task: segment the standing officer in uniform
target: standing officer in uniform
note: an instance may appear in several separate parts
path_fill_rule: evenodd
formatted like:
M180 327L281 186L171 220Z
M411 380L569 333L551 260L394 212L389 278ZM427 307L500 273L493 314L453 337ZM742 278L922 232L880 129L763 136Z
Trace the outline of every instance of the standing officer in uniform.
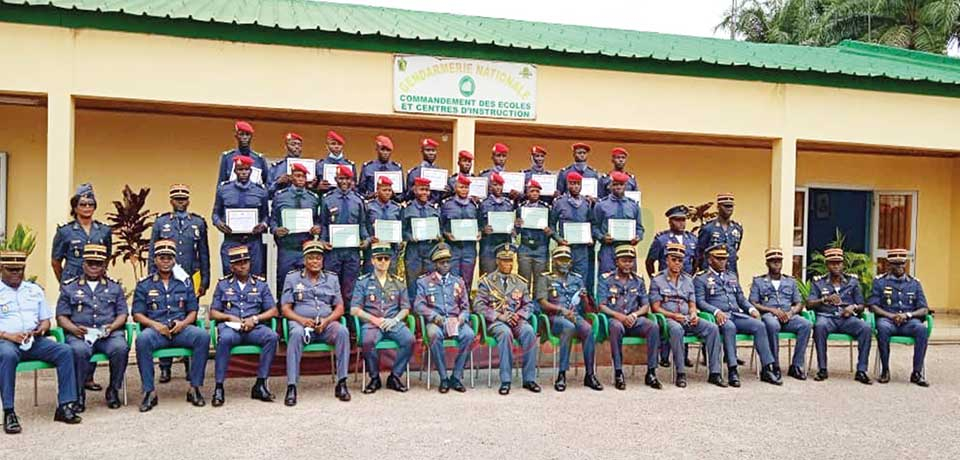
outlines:
M595 275L595 255L593 243L581 244L570 244L564 234L564 223L591 223L592 215L592 204L580 194L582 182L582 176L574 170L566 174L567 192L555 199L550 212L550 225L559 244L569 247L572 258L572 271L583 276L586 292L591 295L594 293Z
M770 248L765 252L765 256L768 272L754 278L751 286L749 300L762 314L761 320L765 325L774 361L774 373L781 378L779 362L779 331L791 332L797 335L796 348L791 365L788 370L788 375L798 380L806 380L806 375L802 365L813 324L800 315L803 308L803 302L795 279L781 272L783 256L782 250L778 248Z
M446 244L440 243L434 249L431 257L434 264L435 270L416 279L417 293L414 303L414 311L426 320L426 330L430 343L430 352L440 377L439 393L447 393L451 387L458 392L467 391L462 382L464 366L472 350L475 335L469 321L470 310L469 289L461 277L451 272L452 252ZM459 347L452 374L449 378L446 370L445 353L443 340L456 338Z
M728 271L738 274L738 253L743 237L743 227L738 222L731 220L734 210L735 196L731 193L722 193L717 195L717 201L718 217L704 224L698 231L697 256L697 266L703 269L709 268L706 258L706 249L717 244L725 244L729 258L727 266Z
M353 172L349 167L340 165L336 176L337 188L327 193L322 197L320 209L321 235L320 239L325 242L325 248L329 254L324 261L324 269L338 274L343 298L347 301L351 299L354 284L360 273L360 251L366 247L368 237L366 223L366 208L362 199L353 189ZM330 228L331 224L345 224L358 225L359 241L359 248L355 247L334 248L330 243Z
M140 324L142 329L136 340L137 362L142 383L144 397L139 410L146 413L159 403L154 386L153 351L164 348L181 347L193 349L189 377L191 388L187 395L187 401L198 407L205 406L205 401L200 390L203 384L205 367L208 358L210 337L207 331L194 325L197 317L198 303L190 277L178 278L173 271L177 249L176 242L169 240L159 240L154 244L155 271L139 281L135 289L132 311L134 320Z
M622 369L622 340L624 336L639 336L646 338L647 354L647 372L645 376L645 385L661 390L662 386L656 375L658 349L661 345L659 325L645 316L650 312L649 300L643 278L637 274L635 266L636 252L634 246L622 245L616 249L616 257L617 270L600 275L598 294L600 311L609 317L608 325L612 360L614 368L615 387L620 391L626 388L625 378Z
M324 178L324 169L325 165L345 166L351 170L351 177L355 176L357 171L355 162L346 158L344 152L345 138L335 131L329 130L326 137L327 156L316 162L316 186L318 195L322 198L326 193L338 187L338 183L331 183Z
M868 301L871 309L876 315L877 340L881 365L881 374L877 382L884 384L889 382L890 337L894 335L911 337L915 340L912 372L909 381L923 387L929 386L923 375L924 360L928 343L928 331L924 322L929 310L926 298L919 280L905 273L905 266L908 256L907 249L890 249L887 255L888 271L874 280L871 294Z
M504 180L498 173L494 172L489 175L489 192L487 197L480 203L479 224L482 234L479 246L480 250L480 276L495 271L497 267L496 258L496 249L504 244L513 240L515 231L511 229L511 233L493 233L493 229L489 224L488 212L515 212L515 202L502 195Z
M153 272L154 246L159 239L167 239L177 242L177 250L176 263L188 274L193 276L199 271L200 281L197 291L198 298L203 297L210 286L210 270L208 232L206 222L200 215L188 212L190 193L189 185L183 184L172 184L169 191L170 203L174 211L159 215L152 228L149 255L147 262L147 273ZM171 379L172 358L161 358L159 362L160 374L158 383L168 383ZM184 357L185 374L189 372L189 359Z
M685 231L686 220L688 209L685 205L678 205L671 208L665 213L669 224L669 229L657 233L649 249L645 265L648 275L652 279L656 273L666 270L666 244L671 243L681 244L686 248L683 263L683 272L692 276L695 272L695 258L697 239L691 232ZM661 357L660 366L669 367L669 356L670 348L666 342L667 337L663 337L664 343L661 349ZM685 366L692 367L693 363L688 360ZM659 263L659 269L654 265ZM685 350L689 350L685 343Z
M622 244L628 244L635 247L644 237L644 228L641 221L640 209L638 203L624 195L625 185L629 178L625 173L615 172L611 175L610 195L596 203L593 209L593 240L601 242L598 258L599 259L598 268L600 273L610 272L615 269L614 248ZM635 222L634 238L626 241L615 240L609 233L608 225L610 219L624 220L631 220Z
M394 146L393 142L389 137L382 135L378 135L375 140L376 151L377 159L367 161L362 164L359 184L357 188L360 195L365 199L372 199L376 197L377 187L375 173L382 172L402 171L402 166L397 162L390 160ZM402 197L396 197L398 202Z
M94 366L89 361L94 352L108 355L110 368L110 383L105 394L108 407L115 410L121 405L118 393L123 384L124 375L128 362L129 349L125 335L125 325L127 317L127 304L121 284L105 276L107 255L105 246L89 244L84 247L83 275L64 282L61 287L56 310L58 325L67 332L66 342L72 350L77 381L84 382ZM74 409L78 412L85 412L85 389L80 385L78 389L78 399Z
M235 137L237 141L237 148L222 152L219 164L217 183L236 180L235 165L237 158L246 158L250 160L249 164L251 168L250 181L262 185L267 184L269 170L267 162L262 155L252 150L251 145L254 129L250 123L238 120L235 124Z
M292 179L291 175L287 173L289 161L298 159L302 157L303 137L296 133L292 132L288 132L284 137L285 158L274 162L269 167L268 196L272 200L276 193L290 186Z
M490 178L490 184L493 183L492 175L495 173L499 174L506 171L506 162L509 152L509 147L505 144L497 142L492 146L491 160L494 165L480 172L480 176ZM516 202L521 196L521 191L512 190L507 194L512 202Z
M406 203L401 212L403 240L405 241L404 259L405 265L405 280L409 280L407 288L407 298L413 297L417 294L415 281L420 275L433 271L433 267L430 255L434 245L442 240L442 236L438 235L436 239L421 241L414 239L412 224L412 218L436 218L439 226L440 213L436 204L429 201L430 194L429 185L430 181L426 178L416 177L413 185L415 200Z
M587 164L587 156L591 149L590 145L579 142L572 145L574 163L561 170L558 174L557 187L557 191L562 194L567 192L567 176L571 171L575 171L583 178L590 178L599 179L599 173L591 166ZM595 197L587 197L588 200L595 201ZM600 193L598 179L598 196Z
M270 224L270 229L277 244L277 293L282 288L286 274L303 267L302 246L305 241L316 239L321 232L320 220L318 210L320 203L320 198L312 191L306 188L307 168L301 164L293 164L290 176L289 186L278 191L273 200ZM283 214L286 209L299 212L306 211L310 213L312 226L306 231L301 230L293 234L283 221Z
M611 176L614 172L620 172L626 174L629 178L625 185L625 191L637 191L638 187L636 179L634 175L626 172L625 167L628 155L627 149L620 147L614 147L611 152L611 160L613 168L610 173L603 175L598 182L598 194L601 199L610 194L609 186L612 181Z
M373 269L370 247L380 241L376 234L376 222L381 219L387 221L401 221L401 205L394 199L393 182L389 177L381 176L377 184L375 199L366 201L367 235L368 235L367 248L364 252L363 273L370 273ZM396 275L396 260L392 258L389 272ZM394 253L399 253L400 243L390 243Z
M270 320L277 316L276 302L264 278L250 275L250 256L246 247L238 246L229 251L231 274L218 281L210 308L210 319L216 322L218 338L215 357L215 388L211 401L214 407L223 406L225 399L224 382L226 377L232 348L239 345L256 345L261 347L255 385L251 388L251 399L267 402L273 401L274 397L268 390L266 383L276 350L279 338L276 332L268 326Z
M546 169L545 164L545 160L548 152L542 146L536 145L531 148L531 167L522 171L524 174L524 183L529 183L535 174L538 175L555 175L555 173ZM553 195L545 196L541 196L541 200L548 204L552 204L555 198L560 195L559 191L555 190Z
M520 246L517 254L518 272L524 279L535 281L537 275L547 270L550 238L554 235L549 225L549 214L550 206L540 200L541 185L533 179L527 183L526 200L518 204L516 212L516 224L520 237ZM523 227L522 212L523 208L546 208L548 217L546 228L527 228ZM531 284L528 288L534 288Z
M685 367L686 358L682 338L689 333L705 341L709 372L708 382L720 387L725 387L720 368L720 353L721 347L718 327L712 323L699 319L693 278L682 271L686 250L684 246L676 243L668 243L666 248L667 256L667 269L659 273L651 280L650 297L651 306L654 313L660 313L666 317L670 345L676 368L676 387L686 387Z
M538 276L535 293L536 299L543 311L549 316L553 333L560 338L559 368L554 387L556 391L563 392L566 388L566 371L569 367L569 360L573 337L576 336L581 341L585 370L584 385L599 392L604 388L595 375L595 339L591 324L585 319L587 302L591 295L585 290L582 276L571 271L571 252L569 246L557 246L552 253L553 267L552 271L543 273Z
M112 247L111 227L93 219L97 204L93 189L89 182L79 186L75 194L70 201L72 221L57 227L52 249L52 257L51 264L58 281L79 277L82 273L82 257L83 249L86 244L99 244L105 246L109 258Z
M252 272L257 275L263 276L266 271L265 249L261 239L262 233L266 231L269 216L267 202L267 190L261 185L250 180L250 176L252 160L248 157L237 156L235 163L236 180L221 183L217 190L212 217L212 222L224 235L224 239L220 249L222 271L224 275L230 272L228 258L228 250L234 247L243 245L248 248L252 261ZM228 209L257 209L257 223L250 233L234 233L227 221L227 213Z
M447 187L450 191L447 196L453 196L456 183L460 176L470 178L475 177L472 173L474 156L472 153L466 150L461 150L458 154L458 172L450 176L448 179ZM471 197L475 202L479 203L479 199L475 197Z
M337 365L337 382L334 395L343 402L352 399L347 387L347 375L349 368L350 342L348 329L339 322L344 313L344 306L338 278L335 273L323 271L323 244L318 241L307 241L303 243L304 270L289 273L285 280L281 298L281 311L284 317L288 319L289 335L286 352L287 386L285 401L286 406L294 406L297 402L297 391L296 386L299 380L301 359L305 345L315 341L334 345Z
M35 284L24 280L27 253L16 251L0 251L0 399L2 399L4 432L8 434L19 434L22 428L15 412L16 368L20 361L39 360L53 364L57 370L58 404L54 419L69 424L79 424L83 419L75 413L74 405L77 400L77 384L73 355L69 346L45 337L50 328L51 313L46 303L43 290Z
M415 179L421 177L421 169L426 168L444 169L435 163L437 158L437 150L439 143L433 139L429 138L425 138L420 143L422 158L421 163L408 171L406 177L405 201L412 201L416 199L413 189ZM441 199L448 191L444 191L430 190L428 201L433 204L439 204Z
M857 316L864 310L864 301L859 279L854 275L844 273L844 254L842 248L828 248L823 252L829 273L814 279L806 305L815 311L814 340L817 353L818 371L814 378L815 382L828 379L827 348L827 338L829 334L837 332L850 335L858 341L858 359L855 380L868 385L873 383L867 373L872 331L869 325Z
M523 388L535 393L541 392L541 387L536 383L537 349L537 336L530 323L531 316L535 314L535 308L531 301L527 280L520 276L513 274L513 259L516 253L512 245L505 243L498 248L496 254L498 270L482 276L478 283L478 291L474 300L474 311L483 316L488 326L487 333L496 338L499 356L500 395L506 395L510 393L513 358L513 339L519 340L522 350L522 374Z
M409 390L401 380L413 352L414 336L406 325L405 320L410 311L410 303L403 279L389 273L390 260L394 255L390 245L383 243L373 245L372 252L374 271L359 278L354 289L351 307L351 315L359 318L363 325L361 333L361 343L368 374L371 380L362 391L366 394L371 394L379 390L382 386L379 374L380 369L378 351L374 347L382 339L394 340L399 346L392 370L387 380L387 388L400 392L405 392Z
M477 241L479 237L479 231L476 240L459 241L454 239L451 227L451 221L460 219L476 221L479 229L479 210L477 205L469 196L469 190L471 179L464 175L460 175L454 188L455 195L444 200L441 206L440 212L442 229L452 255L451 270L454 275L462 278L468 288L472 286L477 254Z
M725 270L728 255L724 244L717 244L707 249L710 268L698 273L694 280L697 307L713 314L719 327L724 346L724 352L728 366L728 380L731 387L741 387L738 372L736 337L737 333L749 334L753 336L754 346L760 358L762 369L760 377L761 381L777 385L783 384L774 369L774 359L772 354L766 328L760 320L760 312L746 298L735 273Z

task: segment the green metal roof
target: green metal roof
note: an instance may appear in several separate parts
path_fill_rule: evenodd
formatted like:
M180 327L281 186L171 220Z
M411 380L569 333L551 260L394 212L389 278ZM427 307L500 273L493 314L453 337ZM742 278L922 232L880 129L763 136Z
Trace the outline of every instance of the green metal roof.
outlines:
M625 30L446 14L302 0L0 0L0 21L19 22L128 31L238 41L496 59L564 66L809 84L960 97L960 60L949 57L851 41L829 48L763 44Z

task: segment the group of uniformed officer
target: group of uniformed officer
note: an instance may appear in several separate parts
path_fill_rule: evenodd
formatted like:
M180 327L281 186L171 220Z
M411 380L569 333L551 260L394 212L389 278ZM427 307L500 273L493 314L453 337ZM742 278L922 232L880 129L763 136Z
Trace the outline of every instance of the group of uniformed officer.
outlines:
M190 187L180 183L169 188L172 211L158 216L151 237L148 275L137 283L129 313L142 330L136 335L137 362L145 394L139 410L148 411L159 403L154 385L154 352L173 347L189 349L187 400L196 406L206 405L201 391L212 334L216 349L213 406L225 404L224 382L232 349L241 345L255 345L261 356L251 398L272 402L266 380L280 338L273 324L281 316L287 325L285 405L296 405L301 357L311 343L328 343L336 357L336 398L347 402L351 397L346 383L351 338L341 319L348 313L360 323L358 343L369 380L362 392L371 394L382 388L378 349L398 350L385 386L404 393L408 389L403 379L415 343L412 312L421 317L429 353L440 376L439 392L464 391L463 372L478 332L493 338L500 354L500 395L510 393L514 347L522 351L522 387L537 393L537 314L544 312L561 345L555 390L564 391L574 337L583 345L586 387L603 390L595 372L596 324L601 320L610 342L616 389L626 389L621 346L626 335L645 338L647 349L646 386L662 389L655 370L673 353L677 387L686 387L687 342L699 342L705 351L710 384L739 387L737 334L749 334L761 362L760 380L780 386L779 331L796 333L797 348L787 375L804 381L803 357L812 328L818 356L817 381L827 379L826 336L837 331L855 337L860 350L855 380L871 384L866 372L872 329L859 315L868 306L876 314L882 383L889 382L889 343L892 335L916 338L912 382L927 387L922 366L928 337L922 321L929 310L919 282L905 273L906 250L889 251L889 272L877 278L865 303L858 279L843 272L843 251L832 247L824 252L830 274L814 280L809 299L802 299L796 280L782 273L783 252L775 248L765 251L768 273L755 277L747 296L739 281L737 259L744 229L732 219L735 201L733 194L717 195L719 215L694 234L685 230L688 209L681 205L668 210L669 229L655 235L646 262L650 290L637 269L635 246L645 236L638 203L624 192L637 190L636 179L624 170L628 152L619 147L612 150L613 171L602 176L586 163L590 145L573 144L574 163L556 174L557 192L546 197L534 175L553 174L544 168L546 149L534 145L523 191L504 192L504 165L510 148L498 142L491 153L494 166L479 174L488 179L488 194L482 200L470 194L473 154L458 152L458 172L438 188L422 170L436 168L437 142L427 138L420 143L423 162L407 172L400 194L387 172L403 171L391 158L393 143L386 135L375 138L376 159L363 164L355 187L356 167L344 154L345 139L333 130L327 134L327 155L311 170L301 160L303 137L291 132L285 136L286 158L269 165L251 146L253 127L244 121L235 123L236 148L222 154L212 224L224 234L221 255L224 275L214 288L209 315L210 331L197 321L199 301L210 287L208 235L204 218L189 212ZM104 394L109 408L117 408L130 346L124 331L129 311L122 287L104 273L111 254L110 228L92 218L97 204L90 184L83 184L71 200L73 221L56 229L51 265L62 282L55 315L67 338L63 344L46 337L52 315L38 286L23 280L26 253L0 252L0 376L6 433L21 431L14 409L14 372L20 360L45 360L57 367L59 399L55 420L79 424L88 391L98 391L89 357L98 352L107 355L111 380ZM277 286L268 286L262 233L270 231L278 245ZM547 208L544 227L524 225L524 208ZM380 220L400 223L401 242L380 234ZM494 228L494 212L514 213L508 229ZM588 224L589 241L568 233L568 224ZM582 195L584 178L598 179L598 197ZM457 349L452 372L445 365L445 340ZM170 380L170 359L160 359L161 383ZM463 238L462 224L476 222L476 238ZM480 263L476 296L470 296L478 250ZM801 314L805 305L816 313L814 325ZM396 274L396 262L402 252L406 276ZM727 380L721 374L721 349L727 366ZM435 220L436 232L425 233L430 220ZM480 327L471 325L471 312L476 314Z

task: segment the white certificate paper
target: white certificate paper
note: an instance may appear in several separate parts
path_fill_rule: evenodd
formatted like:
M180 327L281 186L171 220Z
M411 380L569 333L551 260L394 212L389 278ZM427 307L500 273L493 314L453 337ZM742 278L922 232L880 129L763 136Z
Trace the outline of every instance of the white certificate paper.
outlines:
M450 219L451 233L456 241L478 241L478 223L476 219Z
M564 222L562 227L563 233L563 238L570 244L588 244L592 243L591 226L590 222Z
M397 220L393 220L377 219L374 224L374 234L379 241L389 243L400 243L402 240L402 231L401 221Z
M548 226L548 208L542 207L521 207L521 218L523 222L522 228L531 229L542 229Z
M634 239L636 234L636 222L631 219L608 219L608 229L607 233L616 241L630 241Z
M598 178L582 178L582 184L581 193L583 196L594 197L594 198L598 197Z
M340 165L338 164L333 164L325 163L323 166L323 175L322 179L327 181L330 185L336 186L336 181L337 171Z
M329 229L330 245L335 248L350 248L359 246L359 224L330 224Z
M227 208L225 211L225 218L227 226L231 229L232 233L252 233L253 229L259 222L258 208Z
M549 196L553 196L557 189L557 176L550 174L533 174L530 179L538 182L541 186L541 195Z
M434 240L438 238L440 234L439 227L439 221L437 217L428 217L424 218L411 218L411 229L414 240L421 241Z
M448 177L448 172L446 169L422 167L420 170L420 177L425 178L430 180L429 189L435 191L443 191L446 189Z
M487 224L492 227L492 232L496 234L508 234L512 233L515 225L516 216L514 212L510 211L492 211L487 213Z
M290 233L307 233L313 225L313 208L286 208L281 210L281 226L288 229Z
M506 195L513 191L517 191L523 194L525 190L524 185L525 175L521 172L506 172L506 171L499 173L504 180L503 191Z
M263 173L262 169L255 167L251 167L250 181L256 183L263 185ZM231 181L235 181L237 178L235 171L231 171L229 179Z
M624 194L626 197L636 201L639 207L642 207L642 200L641 202L642 196L641 191L625 191Z
M469 196L476 197L482 200L487 197L488 189L489 182L487 177L471 177L471 183L469 187Z
M402 171L375 171L374 174L374 185L379 184L380 177L388 177L392 182L392 188L394 192L398 194L403 192L403 184Z
M307 168L306 179L308 182L312 182L315 177L316 159L298 158L286 158L286 174L292 174L292 166L295 164L300 164Z

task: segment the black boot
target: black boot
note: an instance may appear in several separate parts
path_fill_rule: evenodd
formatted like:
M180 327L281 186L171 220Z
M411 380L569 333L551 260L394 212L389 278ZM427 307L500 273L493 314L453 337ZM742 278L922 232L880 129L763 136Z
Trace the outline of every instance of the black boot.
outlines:
M929 387L930 385L925 379L921 372L913 371L910 377L910 382L915 384L921 387Z
M73 405L73 410L77 413L81 413L85 412L86 399L85 394L85 389L81 388L78 392L78 397L77 401Z
M584 385L587 387L597 391L603 391L603 386L593 373L585 374L584 381Z
M721 373L711 373L708 377L708 382L719 387L724 388L728 386L724 381Z
M160 367L160 373L159 377L158 382L162 384L165 384L171 381L171 368L167 367Z
M867 385L871 385L872 383L871 379L869 377L866 372L862 371L857 371L855 375L855 380L863 384Z
M381 389L382 385L381 378L378 376L371 379L366 386L362 391L365 394L372 394Z
M498 392L501 395L507 395L510 393L511 387L511 383L507 382L503 382L500 386Z
M615 388L619 390L625 390L626 386L624 374L622 370L615 370Z
M117 409L122 405L118 394L118 390L110 386L106 390L105 394L105 398L107 403L108 408L113 409Z
M72 404L69 403L60 405L57 409L55 413L54 420L59 422L63 422L67 424L76 424L81 423L82 419L79 415L77 415L73 409Z
M406 386L401 380L400 378L396 376L391 373L388 377L386 386L390 389L394 390L398 392L406 392L409 390Z
M819 369L817 373L814 377L814 381L823 381L828 379L829 377L828 371L825 369Z
M648 371L645 377L645 384L650 387L658 390L662 388L662 384L659 381L654 371Z
M773 364L769 364L765 366L761 372L761 381L772 384L777 385L782 385L782 380L777 374Z
M297 390L295 385L288 385L285 398L285 405L289 407L295 406L297 403Z
M258 378L255 384L251 390L251 399L259 400L265 402L270 402L274 401L275 397L269 390L266 384L266 379Z
M158 399L157 395L155 391L151 391L144 394L144 398L139 408L139 412L147 412L149 411L158 404Z
M211 400L212 407L218 407L222 406L225 402L225 392L223 384L216 384Z
M559 371L554 386L555 390L559 392L565 391L566 387L565 371Z
M686 377L684 373L678 373L677 375L676 373L675 385L680 388L685 388L687 385Z
M450 377L449 379L450 387L455 391L462 393L466 392L466 389L462 382L456 377Z
M803 369L797 366L791 366L788 370L788 374L789 376L802 381L807 379L807 376Z
M741 384L738 372L738 368L735 366L729 366L728 369L728 379L730 387L739 388Z
M103 390L103 387L91 379L84 383L84 389L94 392L98 392Z
M203 397L199 387L191 387L187 394L186 400L196 407L202 407L206 405L205 399Z
M777 379L782 380L782 372L780 367L779 364L773 364L773 372Z
M6 434L19 434L22 430L19 419L13 410L9 410L4 412L4 430Z
M438 390L440 394L445 394L449 392L450 387L449 380L446 378L441 378Z
M335 395L340 401L347 402L351 400L351 395L348 389L347 382L347 378L341 378L337 383L335 390Z
M527 382L523 382L522 387L525 389L534 393L538 393L541 392L541 387L534 381L529 381Z
M882 369L881 373L878 379L877 380L878 383L883 384L889 383L890 379L890 374L889 369Z

